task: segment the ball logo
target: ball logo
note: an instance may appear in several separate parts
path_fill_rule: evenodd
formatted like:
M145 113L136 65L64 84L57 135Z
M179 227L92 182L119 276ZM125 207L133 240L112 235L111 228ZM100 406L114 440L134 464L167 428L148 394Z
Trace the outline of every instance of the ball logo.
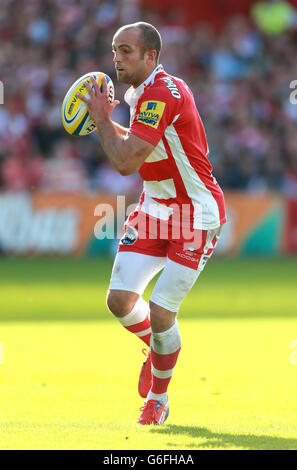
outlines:
M90 133L94 131L95 129L96 131L96 126L95 122L92 122L89 127L88 127L84 130L88 133Z
M80 106L81 102L75 95L77 91L83 95L87 95L87 89L85 83L80 84L82 85L76 87L74 92L73 92L70 100L70 104L66 114L64 114L64 118L67 123L71 123L72 122L76 119L80 111ZM91 87L93 89L95 88L94 87L90 79L87 79L87 81ZM72 116L71 116L72 111L76 115ZM96 79L96 74L92 76ZM87 115L87 109L85 112L86 112Z
M76 100L73 102L72 102L68 110L68 114L71 114L71 112L73 108L74 104Z
M112 81L107 75L101 72L92 72L81 77L70 87L64 99L62 107L62 122L65 129L69 134L78 136L79 135L87 135L96 130L96 125L92 118L90 117L87 105L76 96L77 91L84 96L88 96L88 91L85 82L87 82L94 91L94 86L91 80L92 76L97 82L101 91L103 90L102 81L103 76L106 76L108 98L111 103L114 98L114 89Z

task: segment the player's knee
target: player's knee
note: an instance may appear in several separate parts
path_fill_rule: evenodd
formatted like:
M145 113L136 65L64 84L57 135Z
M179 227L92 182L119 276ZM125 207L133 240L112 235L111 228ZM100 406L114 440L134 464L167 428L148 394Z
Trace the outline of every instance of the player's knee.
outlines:
M135 296L130 296L125 292L113 290L108 290L106 302L109 309L112 314L118 317L121 317L126 315L131 311L135 304L138 297L136 293Z
M119 296L113 291L109 291L107 295L107 299L106 300L107 306L111 313L117 316L122 316L120 315L122 312L123 308L123 304L121 304Z
M150 319L152 330L152 331L156 332L160 332L165 331L171 327L174 323L176 318L177 313L176 312L172 312L158 305L151 301L150 302Z

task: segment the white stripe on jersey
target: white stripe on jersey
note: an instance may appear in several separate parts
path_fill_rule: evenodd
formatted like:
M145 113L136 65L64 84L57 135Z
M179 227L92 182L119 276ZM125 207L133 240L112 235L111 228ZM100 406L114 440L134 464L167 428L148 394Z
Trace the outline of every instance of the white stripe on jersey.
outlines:
M162 140L162 138L154 149L152 153L149 155L145 161L147 163L154 162L166 159L168 159L168 156Z
M161 181L162 185L159 181L144 181L144 185L143 186L146 193L149 197L161 199L165 199L176 198L176 190L174 180L171 178L167 179L165 179Z
M194 206L194 228L206 230L215 228L220 225L220 217L217 203L209 189L207 189L205 185L195 170L191 165L187 156L183 148L179 137L173 125L169 125L164 134L176 163L189 197L190 197Z
M159 203L150 197L144 191L144 200L142 205L141 206L141 210L147 214L155 218L163 220L168 220L169 218L173 213L173 209L163 204Z

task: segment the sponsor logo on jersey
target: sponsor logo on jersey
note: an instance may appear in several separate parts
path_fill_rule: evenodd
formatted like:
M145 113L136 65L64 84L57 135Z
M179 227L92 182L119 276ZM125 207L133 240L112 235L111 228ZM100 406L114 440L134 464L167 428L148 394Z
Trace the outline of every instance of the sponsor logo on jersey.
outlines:
M197 261L197 257L195 257L188 255L184 253L176 252L176 255L180 257L190 261L195 262Z
M137 239L138 234L137 230L133 227L129 226L127 226L126 232L122 238L121 240L121 244L126 245L130 245L134 244Z
M155 112L157 105L157 103L155 102L148 102L146 110L148 111L149 110L154 110Z
M161 119L165 109L166 103L158 101L145 101L140 105L140 110L136 118L137 121L154 128L158 128Z

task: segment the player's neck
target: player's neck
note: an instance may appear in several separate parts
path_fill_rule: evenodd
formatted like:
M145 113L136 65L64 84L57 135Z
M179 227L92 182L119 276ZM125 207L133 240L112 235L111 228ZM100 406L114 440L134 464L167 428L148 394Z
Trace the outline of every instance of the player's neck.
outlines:
M160 64L157 64L152 67L148 69L142 78L142 80L134 83L133 82L132 87L135 89L139 87L139 86L146 82L153 73L158 66Z

